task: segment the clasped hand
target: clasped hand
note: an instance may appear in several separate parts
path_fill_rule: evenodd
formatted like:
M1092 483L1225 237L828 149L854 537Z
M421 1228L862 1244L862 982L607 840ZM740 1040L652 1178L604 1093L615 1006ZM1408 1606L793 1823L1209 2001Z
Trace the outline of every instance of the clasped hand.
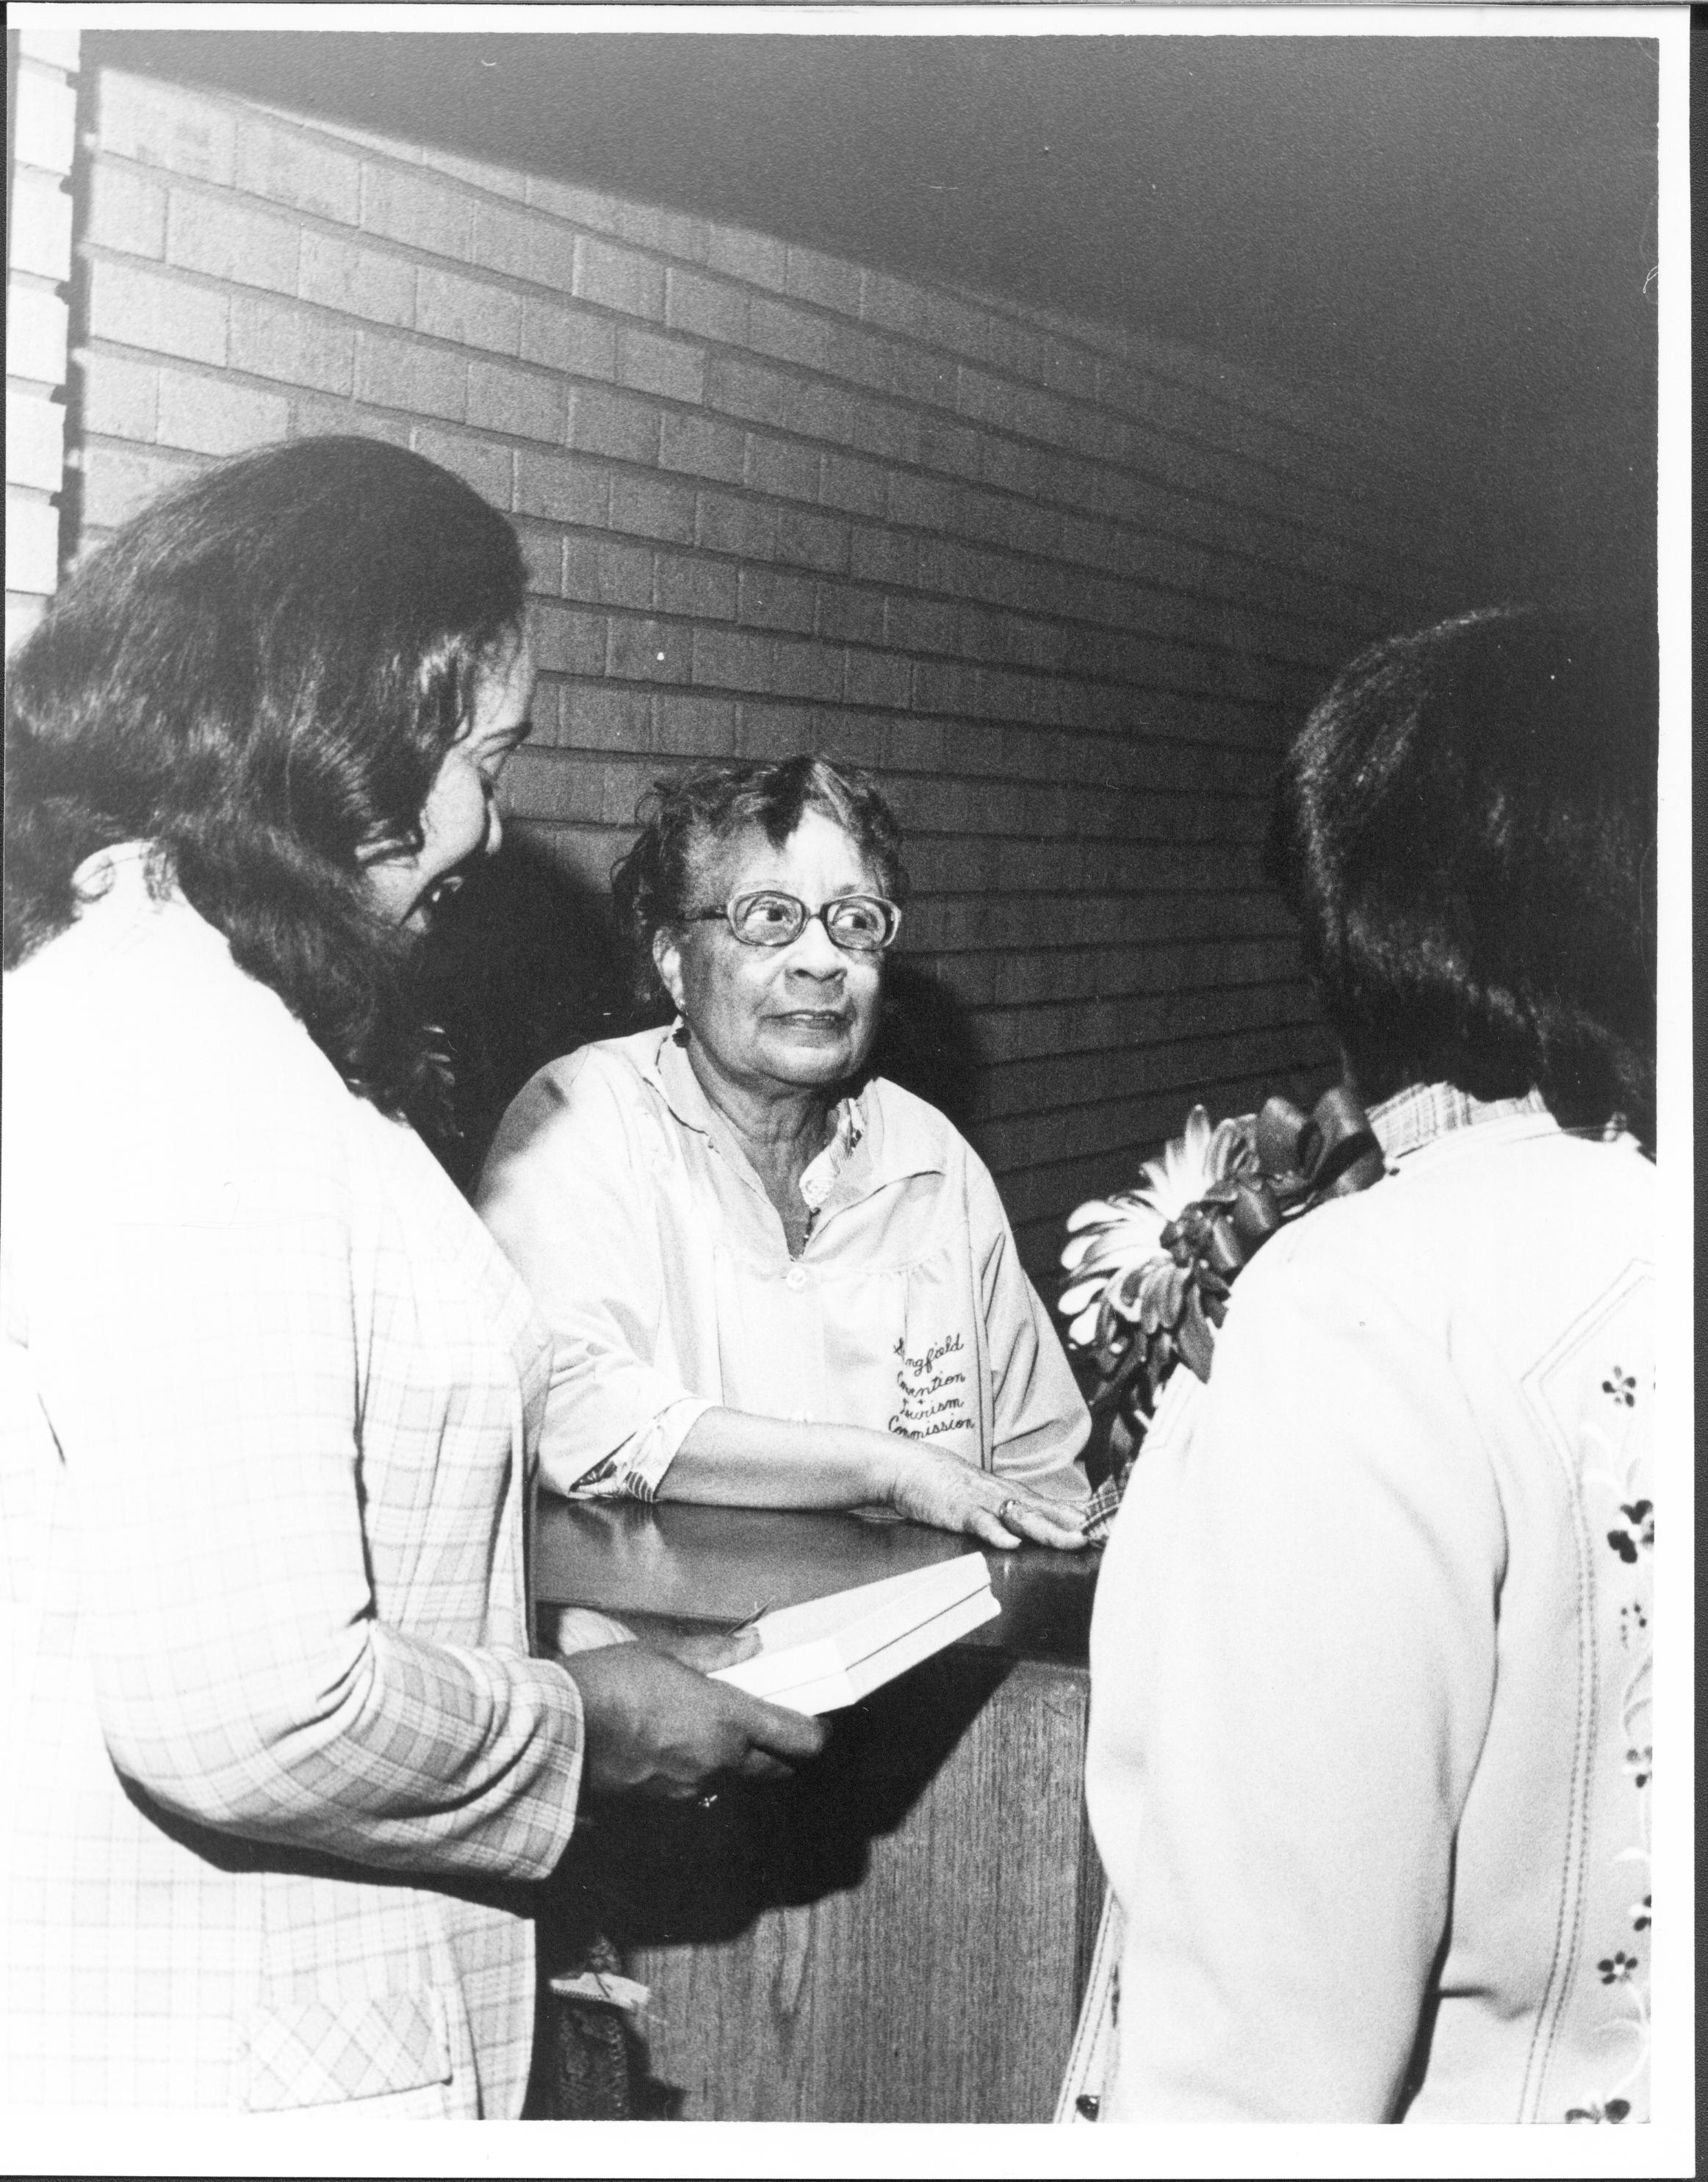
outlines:
M728 1772L749 1780L779 1779L822 1748L826 1731L818 1720L766 1703L709 1677L710 1670L749 1655L758 1644L749 1631L740 1637L705 1636L674 1640L675 1658L643 1641L575 1652L560 1659L582 1696L584 1734L583 1786L588 1792L679 1799L693 1796L716 1775Z

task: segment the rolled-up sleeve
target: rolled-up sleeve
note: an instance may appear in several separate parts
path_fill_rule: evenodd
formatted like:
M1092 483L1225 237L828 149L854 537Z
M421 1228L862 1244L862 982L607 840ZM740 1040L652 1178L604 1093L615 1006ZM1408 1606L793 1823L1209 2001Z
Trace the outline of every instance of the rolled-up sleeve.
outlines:
M553 1333L554 1356L540 1446L541 1476L547 1487L564 1495L655 1497L659 1482L692 1426L712 1404L653 1363L670 1300L651 1193L658 1186L614 1089L589 1051L585 1050L536 1075L507 1110L484 1166L476 1198L478 1210L528 1286Z
M1020 1262L1014 1239L993 1182L981 1162L969 1159L969 1227L978 1277L992 1380L995 1471L1049 1498L1079 1505L1089 1498L1089 1483L1078 1459L1090 1433L1090 1416L1047 1314Z

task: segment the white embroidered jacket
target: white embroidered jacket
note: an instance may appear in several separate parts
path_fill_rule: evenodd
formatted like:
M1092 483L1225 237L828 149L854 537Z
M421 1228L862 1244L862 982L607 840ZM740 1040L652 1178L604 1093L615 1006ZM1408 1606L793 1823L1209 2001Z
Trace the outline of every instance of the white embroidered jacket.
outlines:
M1545 1112L1518 1113L1434 1137L1368 1193L1321 1207L1274 1239L1239 1278L1208 1387L1178 1372L1137 1463L1107 1553L1094 1616L1087 1789L1093 1828L1126 1924L1105 2119L1618 2121L1646 2116L1650 1631L1654 1171L1633 1148L1565 1136Z

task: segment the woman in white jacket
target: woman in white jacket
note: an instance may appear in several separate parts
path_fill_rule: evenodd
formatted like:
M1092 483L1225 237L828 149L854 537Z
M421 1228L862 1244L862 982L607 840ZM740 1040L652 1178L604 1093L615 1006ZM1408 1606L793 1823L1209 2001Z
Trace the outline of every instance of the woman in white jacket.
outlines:
M1636 1141L1652 1142L1655 686L1643 645L1556 616L1517 609L1472 616L1379 647L1351 666L1318 707L1286 762L1275 844L1327 1013L1386 1159L1386 1176L1284 1227L1237 1280L1207 1384L1177 1372L1135 1467L1101 1576L1092 1642L1090 1814L1125 1926L1101 2119L1621 2122L1645 2117L1650 1904L1648 1860L1654 1170Z

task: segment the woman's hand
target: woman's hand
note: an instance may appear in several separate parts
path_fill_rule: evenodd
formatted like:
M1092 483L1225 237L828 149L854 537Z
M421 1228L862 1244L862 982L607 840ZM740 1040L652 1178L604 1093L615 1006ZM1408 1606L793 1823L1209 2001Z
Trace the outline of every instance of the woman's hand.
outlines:
M691 1670L642 1642L578 1652L561 1661L582 1695L584 1731L583 1784L592 1792L679 1799L692 1796L716 1774L731 1771L755 1780L781 1778L821 1748L826 1731L816 1719L767 1703Z
M900 1441L894 1456L886 1497L887 1504L907 1519L938 1528L963 1532L1002 1550L1010 1549L1025 1541L1065 1550L1084 1546L1082 1520L1075 1513L1015 1483L911 1441Z

